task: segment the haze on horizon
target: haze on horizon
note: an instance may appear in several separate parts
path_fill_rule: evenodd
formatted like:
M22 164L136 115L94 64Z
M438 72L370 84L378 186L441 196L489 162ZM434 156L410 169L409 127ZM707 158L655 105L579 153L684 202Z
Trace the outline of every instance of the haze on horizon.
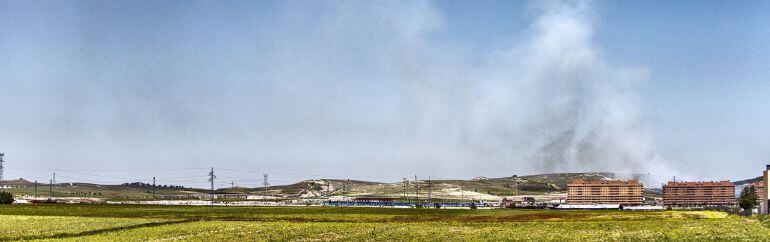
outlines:
M209 167L216 167L221 182L253 187L261 183L262 173L269 172L272 183L280 184L313 178L343 178L396 182L403 177L466 178L561 172L601 171L627 173L651 173L656 183L666 179L733 180L756 177L770 158L770 27L770 5L767 1L725 2L689 1L481 1L239 1L235 2L81 1L4 1L0 3L0 151L7 154L6 178L48 181L50 173L57 170L58 180L109 183L148 181L156 175L162 184L204 186Z

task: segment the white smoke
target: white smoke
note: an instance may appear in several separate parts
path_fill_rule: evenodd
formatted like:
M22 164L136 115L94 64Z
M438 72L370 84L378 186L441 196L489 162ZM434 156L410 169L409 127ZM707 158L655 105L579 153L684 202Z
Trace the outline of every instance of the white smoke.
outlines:
M451 44L433 39L433 35L448 29L438 11L426 2L377 3L352 6L345 4L334 7L318 33L305 38L317 40L319 44L302 45L301 49L282 52L284 56L300 50L302 59L281 60L291 64L290 90L298 83L320 94L299 98L322 110L313 112L321 116L307 117L315 126L306 132L319 133L320 144L311 148L344 153L345 159L330 154L325 158L341 164L348 162L384 162L389 165L371 165L385 171L397 171L404 167L424 174L463 175L467 174L602 171L625 173L654 173L660 177L663 163L655 154L640 105L639 89L647 77L646 69L617 67L605 61L593 37L595 14L586 2L537 2L532 10L536 18L523 34L511 42L509 48L497 51L480 65L471 62ZM363 86L372 85L391 96L357 96ZM361 102L371 105L369 110L360 111ZM355 116L344 112L351 110L356 111ZM315 159L325 159L310 152Z
M473 106L474 129L490 135L498 130L489 128L503 119L513 142L514 148L521 159L537 163L543 172L566 171L593 171L644 172L648 163L654 158L639 106L638 86L646 77L645 70L627 69L616 67L604 61L592 38L593 34L590 9L583 3L557 3L541 7L538 18L531 27L527 38L491 61L494 65L486 70L483 80L487 91Z
M57 160L62 150L84 165L99 164L107 168L146 160L149 168L161 161L170 167L181 166L253 167L270 171L291 170L300 173L400 177L415 174L438 177L500 176L523 173L597 171L659 174L668 170L654 151L653 139L646 128L639 90L647 78L646 69L617 67L603 58L600 47L593 38L596 16L588 2L534 2L531 25L504 48L493 50L489 56L469 57L480 52L445 36L451 29L440 10L427 1L337 1L329 2L285 2L282 12L253 21L264 27L249 30L250 24L228 26L230 31L216 31L221 26L189 27L218 41L214 57L196 48L195 41L175 40L163 54L125 55L104 54L105 63L96 65L90 55L68 58L84 70L71 80L106 80L102 82L63 82L40 96L54 116L42 111L36 114L44 125L2 130L12 137L46 137L35 142L46 142L62 149L42 152L27 147L28 154L51 154L37 160ZM157 36L178 26L157 25ZM48 124L50 120L67 121L66 127ZM41 79L70 80L53 74ZM156 46L152 40L139 46ZM190 20L201 15L191 11ZM106 79L98 73L111 73ZM76 103L66 102L72 95Z

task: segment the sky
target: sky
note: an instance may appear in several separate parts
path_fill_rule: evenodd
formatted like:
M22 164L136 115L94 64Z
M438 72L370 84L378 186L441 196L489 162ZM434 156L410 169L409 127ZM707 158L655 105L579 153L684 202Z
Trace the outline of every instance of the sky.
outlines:
M0 152L6 153L5 178L47 181L55 171L59 182L96 182L101 183L148 182L157 176L159 183L206 187L208 171L214 166L220 186L259 186L265 172L273 185L317 178L398 181L404 177L443 179L504 176L558 172L600 171L650 174L649 187L672 178L698 180L739 180L758 176L770 159L770 18L770 2L760 1L489 1L0 1Z

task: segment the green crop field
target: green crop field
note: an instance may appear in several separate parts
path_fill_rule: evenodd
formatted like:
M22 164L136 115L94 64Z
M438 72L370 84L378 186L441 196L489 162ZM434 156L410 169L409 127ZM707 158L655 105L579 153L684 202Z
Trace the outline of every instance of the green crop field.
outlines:
M0 240L84 240L99 241L190 240L201 241L292 240L402 241L407 240L427 241L446 240L456 241L479 240L541 240L564 241L615 240L770 240L770 225L758 217L746 218L718 212L694 211L667 211L645 212L606 211L501 210L459 210L309 207L201 207L179 206L79 205L24 205L0 206Z

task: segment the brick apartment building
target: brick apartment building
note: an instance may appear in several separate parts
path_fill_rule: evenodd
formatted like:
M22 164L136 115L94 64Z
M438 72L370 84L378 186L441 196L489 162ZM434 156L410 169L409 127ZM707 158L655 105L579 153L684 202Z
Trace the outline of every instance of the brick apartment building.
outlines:
M633 205L642 205L644 197L643 184L635 180L575 180L568 185L568 193L567 204L610 204Z
M677 182L669 181L663 188L663 202L665 206L729 206L735 204L735 185L728 181L722 181L716 182L712 181L692 182Z

